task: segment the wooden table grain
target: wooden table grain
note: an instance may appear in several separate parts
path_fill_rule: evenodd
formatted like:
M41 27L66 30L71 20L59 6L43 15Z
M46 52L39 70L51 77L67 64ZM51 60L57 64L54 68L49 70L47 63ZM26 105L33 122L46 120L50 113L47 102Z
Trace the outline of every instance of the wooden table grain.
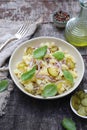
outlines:
M0 130L64 130L61 125L61 122L64 117L71 118L75 121L77 129L78 130L87 130L87 121L86 119L82 119L77 116L71 111L70 104L70 98L73 93L72 93L65 97L58 99L45 101L34 99L22 93L15 85L14 90L11 94L10 100L8 102L6 109L6 113L4 116L0 117ZM52 15L55 10L64 10L68 11L71 15L71 17L77 16L80 8L79 6L79 2L75 0L0 0L0 19L6 19L14 21L22 21L27 19L34 20L43 15L44 19L43 23L40 26L33 37L44 36L54 36L59 38L64 39L64 29L59 29L54 26L52 20ZM86 86L87 84L87 48L77 48L83 56L85 65L85 72L84 77L81 83L77 89L80 87Z

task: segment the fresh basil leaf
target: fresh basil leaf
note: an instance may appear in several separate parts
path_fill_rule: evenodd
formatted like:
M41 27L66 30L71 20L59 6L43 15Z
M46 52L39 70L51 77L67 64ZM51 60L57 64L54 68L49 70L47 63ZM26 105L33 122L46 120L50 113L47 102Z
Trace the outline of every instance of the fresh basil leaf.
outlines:
M6 80L1 80L0 83L0 92L4 91L8 86L8 81Z
M60 51L55 51L57 52L53 53L53 55L56 59L60 61L61 60L64 58L64 53Z
M44 57L47 51L47 46L42 46L44 47L41 47L37 49L33 52L33 57L37 59L40 59Z
M72 75L68 70L64 70L63 72L65 79L69 81L73 84L74 80Z
M62 126L67 130L76 130L76 126L74 121L73 120L68 118L64 118L62 121Z
M26 80L31 79L34 75L36 70L36 66L35 65L32 69L26 72L21 75L21 80L25 81Z
M55 96L57 93L57 86L54 84L50 84L46 85L42 93L43 98L44 97L48 97Z

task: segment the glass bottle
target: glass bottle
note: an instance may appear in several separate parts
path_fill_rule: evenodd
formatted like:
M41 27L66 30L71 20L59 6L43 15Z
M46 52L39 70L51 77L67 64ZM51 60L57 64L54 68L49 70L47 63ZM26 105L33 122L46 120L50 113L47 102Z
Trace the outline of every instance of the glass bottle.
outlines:
M70 19L67 23L65 30L65 36L67 41L75 46L82 47L87 46L87 0L79 0L81 8L79 15L77 17Z

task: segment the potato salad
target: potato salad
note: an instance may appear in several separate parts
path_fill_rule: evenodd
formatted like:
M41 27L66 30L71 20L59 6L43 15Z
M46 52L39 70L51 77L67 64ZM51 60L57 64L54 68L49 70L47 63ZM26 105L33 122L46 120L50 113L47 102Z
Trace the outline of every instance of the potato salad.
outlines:
M16 68L14 71L15 74L19 80L19 81L23 86L25 91L32 94L33 95L37 95L47 98L45 97L50 97L54 96L59 95L67 91L72 88L78 75L77 76L76 64L75 60L73 56L69 54L67 50L63 50L54 43L53 42L51 43L45 42L47 43L42 43L38 46L36 47L32 47L30 46L24 49L22 60L18 63L16 64Z

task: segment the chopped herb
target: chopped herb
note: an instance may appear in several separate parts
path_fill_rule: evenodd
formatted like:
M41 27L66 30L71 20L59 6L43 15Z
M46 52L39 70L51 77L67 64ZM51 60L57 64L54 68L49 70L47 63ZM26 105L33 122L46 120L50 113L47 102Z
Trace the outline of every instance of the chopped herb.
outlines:
M4 91L8 86L8 81L6 80L1 80L0 83L0 92Z
M62 121L62 126L67 130L76 130L76 126L74 121L73 120L68 118L64 118Z
M57 86L54 84L50 84L46 85L43 91L42 96L44 97L48 97L55 96L57 93Z
M61 60L64 58L64 53L60 51L56 51L58 52L53 53L53 55L56 59L60 61Z
M44 57L47 51L47 46L42 46L44 47L41 47L37 49L33 52L33 57L37 59L40 59Z
M21 79L24 81L30 79L34 76L36 70L36 66L35 65L32 69L26 72L21 75Z
M69 81L73 84L74 81L73 78L72 74L67 70L64 70L63 72L65 79Z

